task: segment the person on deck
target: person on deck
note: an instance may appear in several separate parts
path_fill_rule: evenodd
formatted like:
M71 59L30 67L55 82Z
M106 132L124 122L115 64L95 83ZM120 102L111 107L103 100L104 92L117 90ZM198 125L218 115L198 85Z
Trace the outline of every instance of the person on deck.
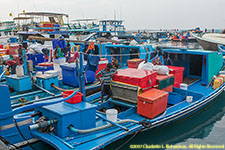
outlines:
M20 64L23 64L23 56L22 58L23 52L22 45L19 45L18 53Z
M106 67L104 67L106 68L102 70L97 73L97 79L102 83L101 90L101 103L103 102L103 98L106 93L107 95L107 96L105 100L106 101L112 96L112 92L110 87L110 83L113 76L113 75L117 73L115 70L112 70L112 64L110 63L108 63ZM100 75L102 75L102 78L100 78Z
M16 73L16 69L17 63L15 60L8 60L5 62L3 63L8 66L7 70L9 70L10 67L11 70L11 74L15 74Z
M112 59L112 68L114 68L116 70L120 68L120 66L117 59L113 56Z
M63 53L61 52L61 48L57 45L55 49L55 58L57 59L61 57L64 57Z

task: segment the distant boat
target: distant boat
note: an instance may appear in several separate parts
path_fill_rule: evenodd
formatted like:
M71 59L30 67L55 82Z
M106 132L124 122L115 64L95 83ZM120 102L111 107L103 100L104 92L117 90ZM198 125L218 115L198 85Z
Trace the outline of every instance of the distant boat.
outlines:
M222 45L225 46L225 34L211 33L205 34L201 37L200 37L195 34L191 33L192 36L195 37L204 50L207 50L218 51L218 45Z

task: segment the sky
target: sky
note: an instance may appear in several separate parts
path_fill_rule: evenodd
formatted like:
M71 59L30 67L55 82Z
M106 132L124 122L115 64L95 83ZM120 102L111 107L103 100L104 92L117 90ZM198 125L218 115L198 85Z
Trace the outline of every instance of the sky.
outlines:
M27 12L34 11L57 12L61 13L65 13L69 15L70 20L87 18L108 19L120 19L124 20L124 24L127 30L148 29L191 29L196 27L200 27L202 29L208 28L209 29L215 28L216 29L225 29L225 0L0 0L1 7L0 12L0 20L2 21L11 20L24 10ZM9 13L13 13L13 17L9 17Z

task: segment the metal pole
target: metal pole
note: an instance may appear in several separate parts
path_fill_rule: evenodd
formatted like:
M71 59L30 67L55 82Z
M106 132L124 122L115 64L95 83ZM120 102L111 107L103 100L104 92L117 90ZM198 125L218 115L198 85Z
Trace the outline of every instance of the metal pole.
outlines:
M23 49L22 52L23 64L24 70L24 74L27 75L28 75L27 61L25 54L26 54L25 49Z
M83 101L86 101L86 93L85 88L84 75L83 60L83 55L84 54L80 53L80 70L79 68L80 74L80 84L81 82L80 86L80 90L83 95Z

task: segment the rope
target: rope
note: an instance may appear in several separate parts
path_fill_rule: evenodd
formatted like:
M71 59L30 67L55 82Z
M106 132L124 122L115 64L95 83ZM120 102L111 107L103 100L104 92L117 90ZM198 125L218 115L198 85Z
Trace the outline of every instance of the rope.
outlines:
M119 150L120 149L134 138L137 134L141 132L141 130L138 130L133 136L121 145L114 150Z
M35 149L24 136L18 126L16 119L14 119L15 123L15 125L22 138L23 138L25 142L26 140L28 144L31 148L31 149L35 150Z
M18 147L10 142L4 138L5 137L0 136L0 140L4 143L9 147L10 144L13 148L23 150L22 148Z
M141 129L139 130L129 139L121 145L114 150L119 150L120 149L134 138L137 134L141 132ZM141 123L143 127L148 128L152 127L151 126L151 122L146 122L146 119L144 119L144 120L139 123Z

